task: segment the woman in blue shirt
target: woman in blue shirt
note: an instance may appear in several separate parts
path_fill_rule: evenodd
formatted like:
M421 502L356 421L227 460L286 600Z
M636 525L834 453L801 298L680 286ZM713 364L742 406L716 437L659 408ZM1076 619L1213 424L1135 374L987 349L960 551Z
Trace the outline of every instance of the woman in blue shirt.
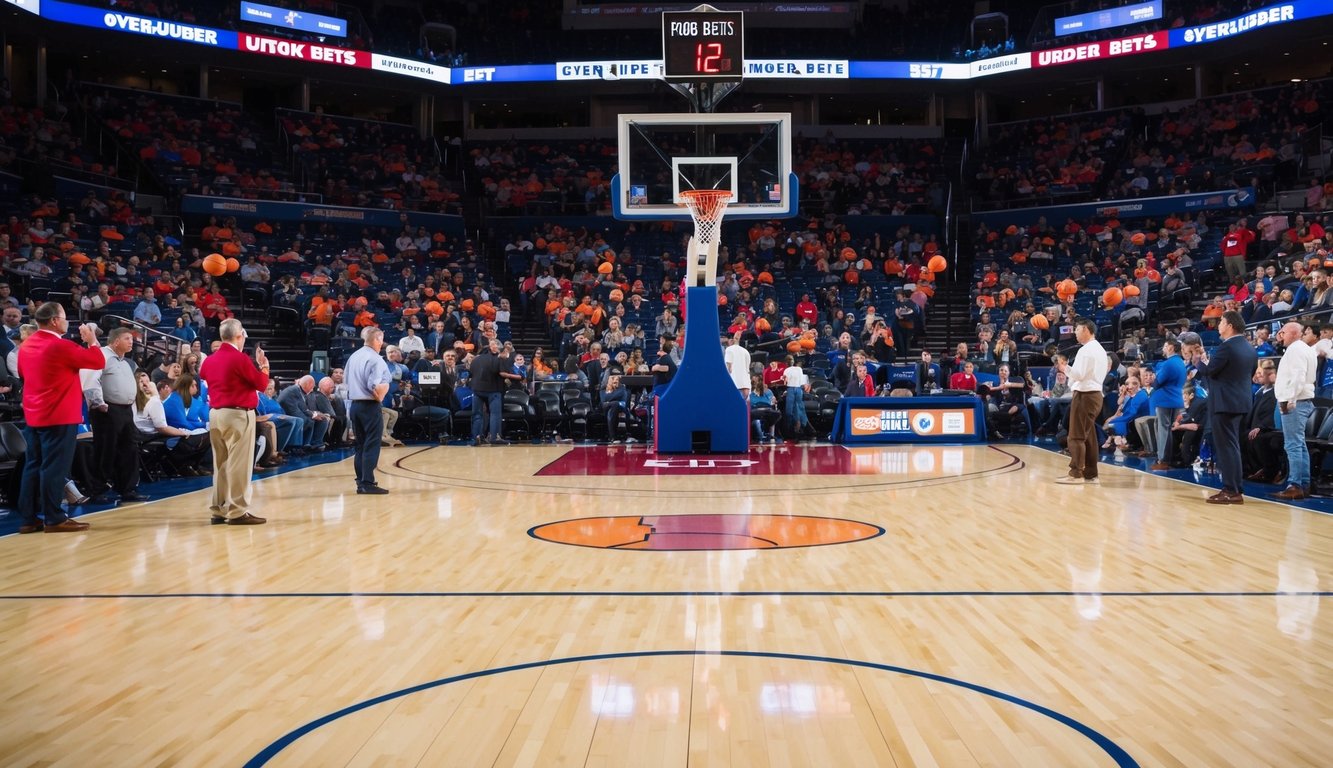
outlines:
M749 402L752 421L760 442L767 441L777 442L774 429L780 417L773 394L764 384L762 376L752 376L752 384Z
M1111 438L1105 448L1109 448L1113 443L1118 457L1123 456L1123 451L1127 446L1127 436L1136 419L1149 415L1149 395L1141 389L1140 379L1131 376L1122 388L1120 399L1120 406L1115 415L1105 422L1104 427Z
M180 429L191 430L208 428L207 406L202 399L198 397L199 391L198 382L189 374L184 373L176 379L172 394L163 401L163 407L168 425Z

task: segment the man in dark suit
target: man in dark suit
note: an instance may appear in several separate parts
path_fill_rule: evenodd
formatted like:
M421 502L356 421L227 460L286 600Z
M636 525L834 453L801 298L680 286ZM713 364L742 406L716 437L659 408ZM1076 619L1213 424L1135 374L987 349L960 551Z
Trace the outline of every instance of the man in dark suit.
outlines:
M1246 479L1268 483L1277 482L1281 469L1281 458L1284 453L1282 432L1275 422L1275 413L1277 404L1274 386L1276 375L1276 363L1270 359L1260 362L1259 380L1260 389L1254 394L1254 404L1242 426L1241 439L1247 474Z
M1211 356L1201 350L1196 350L1195 367L1208 380L1210 420L1214 453L1224 489L1206 500L1213 504L1243 504L1243 468L1239 431L1242 418L1251 411L1254 404L1252 380L1258 358L1254 348L1243 336L1244 322L1239 312L1233 310L1224 313L1219 322L1218 331L1223 340Z

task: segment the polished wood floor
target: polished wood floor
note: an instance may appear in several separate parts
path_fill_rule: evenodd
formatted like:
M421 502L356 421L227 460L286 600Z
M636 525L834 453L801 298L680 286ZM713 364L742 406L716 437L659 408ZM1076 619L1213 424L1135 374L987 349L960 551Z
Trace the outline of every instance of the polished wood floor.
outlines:
M205 490L93 516L88 534L0 537L0 765L9 766L582 766L1328 766L1333 752L1333 628L1328 581L1333 568L1333 516L1257 500L1229 508L1205 505L1203 488L1112 466L1099 487L1057 487L1063 459L1032 446L861 449L840 462L787 447L770 473L537 474L572 449L545 447L385 449L381 477L391 496L356 496L349 461L294 471L256 483L255 505L271 523L247 529L208 525ZM543 541L528 530L562 520L643 516L661 526L677 514L731 531L739 516L766 516L758 540L777 541L773 519L790 515L850 520L857 541L774 549L624 551ZM647 453L614 454L628 468Z

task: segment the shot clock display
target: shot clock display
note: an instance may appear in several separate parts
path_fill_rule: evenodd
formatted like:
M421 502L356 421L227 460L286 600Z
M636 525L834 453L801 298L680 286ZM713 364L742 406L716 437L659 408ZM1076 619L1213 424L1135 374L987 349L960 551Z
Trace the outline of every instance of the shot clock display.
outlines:
M669 81L739 81L744 77L743 12L688 12L663 12L663 40L664 78Z

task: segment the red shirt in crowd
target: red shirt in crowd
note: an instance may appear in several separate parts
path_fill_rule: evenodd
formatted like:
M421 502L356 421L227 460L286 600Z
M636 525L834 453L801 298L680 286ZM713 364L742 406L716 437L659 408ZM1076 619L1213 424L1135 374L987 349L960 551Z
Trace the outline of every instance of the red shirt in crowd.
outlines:
M766 387L770 388L783 380L783 373L787 366L780 363L776 368L771 366L764 368L763 372L762 379Z
M977 383L975 376L964 372L959 372L952 375L950 379L950 389L955 390L963 390L976 391Z
M1224 257L1244 256L1250 243L1255 239L1254 233L1245 228L1240 228L1228 233L1222 238L1221 249Z
M269 376L257 368L252 360L229 343L223 342L215 353L208 356L200 370L200 376L207 383L210 408L257 408L258 400L257 392L266 389Z
M44 328L31 335L19 348L18 359L19 373L25 383L22 404L27 425L34 427L47 427L78 424L83 422L83 398L79 369L102 370L107 360L98 346L86 348Z
M818 315L818 309L816 305L807 298L805 298L795 306L795 313L799 319L804 319L813 324L817 321Z

